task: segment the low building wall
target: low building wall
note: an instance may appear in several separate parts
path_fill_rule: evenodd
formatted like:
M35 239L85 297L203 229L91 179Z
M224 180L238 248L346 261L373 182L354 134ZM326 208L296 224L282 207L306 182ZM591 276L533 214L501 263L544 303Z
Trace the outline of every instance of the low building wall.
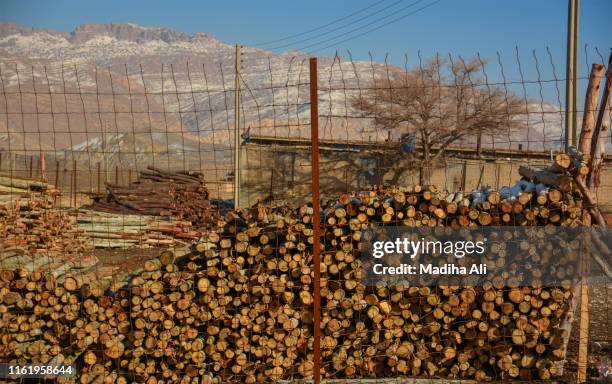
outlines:
M251 205L259 201L279 200L297 204L310 202L311 190L311 162L310 147L306 145L287 145L252 143L242 147L242 182L241 201L243 206ZM334 199L341 193L359 190L375 184L389 184L403 186L418 184L420 179L420 170L409 157L392 148L376 147L371 149L365 148L320 146L320 181L321 195L323 199ZM472 190L480 186L489 186L498 189L504 186L512 185L521 177L517 171L521 165L544 167L550 165L550 158L541 153L532 153L526 152L521 156L503 153L494 155L488 154L481 158L468 158L474 154L449 151L447 157L441 161L440 165L431 170L431 183L448 190ZM605 212L612 212L612 167L605 162L598 196L600 205Z

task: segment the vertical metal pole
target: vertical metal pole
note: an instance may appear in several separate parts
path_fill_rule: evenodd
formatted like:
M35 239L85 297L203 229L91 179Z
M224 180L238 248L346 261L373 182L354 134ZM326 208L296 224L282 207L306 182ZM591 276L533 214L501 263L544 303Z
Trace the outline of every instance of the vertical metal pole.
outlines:
M74 206L76 209L77 205L77 164L76 159L73 159L73 196Z
M467 160L464 160L462 168L461 188L461 191L466 191L467 170Z
M39 167L39 175L41 180L47 180L46 173L46 162L45 151L44 153L41 149L40 153L39 162L40 160Z
M274 173L275 169L273 168L272 167L270 181L269 198L271 202L274 200Z
M577 383L587 383L588 353L589 323L589 296L588 273L584 265L582 273L582 279L580 287L580 312L579 335L578 367L577 378ZM588 265L588 262L583 258L582 263Z
M99 161L97 164L97 193L100 194L101 190L101 164Z
M74 192L73 187L74 189L74 162L73 164L73 168L70 172L69 175L69 186L70 190L69 197L69 206L72 207L73 207ZM68 164L67 167L68 169Z
M589 327L589 281L590 261L588 256L591 250L591 239L588 235L582 243L581 256L581 273L580 296L580 316L579 329L578 362L577 383L581 384L587 382L588 377L587 373L588 365ZM587 224L591 224L589 219L587 219Z
M235 50L235 107L234 130L235 137L234 144L235 151L234 156L234 203L235 209L240 208L240 133L240 75L241 53L241 46L236 43Z
M500 180L500 165L498 162L496 165L496 185L495 189L498 190L499 190Z
M566 141L565 143L566 151L569 146L576 146L577 121L578 122L576 107L577 97L577 81L578 59L578 22L579 0L568 0L568 16L566 74L566 107L565 126Z
M56 165L55 172L55 188L59 190L60 183L59 180L59 172L60 164L59 160L56 160L56 162L55 167Z
M317 71L317 58L310 58L310 104L311 124L312 188L313 222L313 238L314 290L313 316L314 318L314 340L313 347L314 351L313 374L314 384L320 384L321 353L320 340L321 336L320 323L321 319L320 266L321 261L320 254L320 212L319 189L319 171L318 104Z

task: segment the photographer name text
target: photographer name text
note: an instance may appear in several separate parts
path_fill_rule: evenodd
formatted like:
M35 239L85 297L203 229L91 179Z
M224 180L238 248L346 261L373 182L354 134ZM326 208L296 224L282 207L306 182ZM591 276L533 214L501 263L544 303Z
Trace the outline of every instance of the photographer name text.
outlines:
M473 264L469 266L460 266L453 264L445 264L441 266L432 264L418 264L418 267L411 264L403 264L396 266L386 266L382 264L374 264L372 270L377 275L461 275L487 275L487 265L483 263L480 264Z

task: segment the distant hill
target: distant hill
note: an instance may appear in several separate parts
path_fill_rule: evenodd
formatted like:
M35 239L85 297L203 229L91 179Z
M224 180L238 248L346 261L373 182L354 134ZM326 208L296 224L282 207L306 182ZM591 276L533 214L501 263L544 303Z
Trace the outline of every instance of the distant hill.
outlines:
M27 28L12 24L0 24L0 67L4 97L0 102L0 148L27 151L40 150L79 153L97 159L101 151L112 152L113 162L142 162L150 152L195 157L197 152L227 150L232 143L234 92L234 46L223 42L206 33L188 34L165 28L152 28L129 24L91 24L79 26L72 32ZM244 46L242 66L242 125L251 126L253 134L295 137L309 137L308 70L307 55L297 52L278 54ZM348 140L386 140L387 132L372 131L369 120L344 117L357 115L350 105L350 98L377 73L383 73L385 67L381 63L336 61L332 58L319 58L321 136L329 139ZM561 136L562 115L556 105L530 102L528 106L528 143L526 132L495 138L496 147L516 147L523 140L523 148L538 149L558 148ZM485 138L485 145L492 145L491 138ZM464 145L473 145L473 140L467 140Z

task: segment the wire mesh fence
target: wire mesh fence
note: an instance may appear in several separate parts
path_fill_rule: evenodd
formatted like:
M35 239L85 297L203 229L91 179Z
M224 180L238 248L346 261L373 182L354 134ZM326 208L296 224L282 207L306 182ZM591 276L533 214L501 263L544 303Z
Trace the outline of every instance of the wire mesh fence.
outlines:
M149 166L166 170L196 170L204 174L206 183L216 199L232 197L234 138L236 130L241 137L245 178L244 189L250 203L268 197L270 183L263 183L258 174L268 160L259 149L264 146L289 149L289 159L284 159L277 172L292 170L284 185L277 188L292 193L287 183L296 183L296 170L305 162L296 160L301 149L308 146L310 123L307 60L299 57L263 58L246 52L242 60L240 122L237 130L234 123L235 99L235 64L231 59L207 66L185 63L148 66L129 64L104 69L81 64L38 66L2 64L3 118L5 129L1 169L23 177L45 177L51 183L70 187L70 174L76 166L76 193L90 193L102 190L105 182L129 183L137 178L139 171ZM549 151L562 149L565 143L564 112L561 102L565 79L559 77L551 55L521 54L517 48L512 68L513 78L500 55L488 61L477 55L471 58L438 55L429 58L415 55L410 62L407 55L402 65L344 59L339 56L319 61L319 102L322 140L337 157L355 158L351 170L337 168L351 177L337 191L346 191L400 177L389 164L407 171L417 170L425 152L430 153L432 161L488 155L499 160L507 157L544 158ZM375 162L380 178L366 177ZM534 78L525 76L526 67Z
M240 58L222 57L215 62L132 63L104 68L82 64L17 65L0 62L0 178L2 230L2 332L6 362L76 364L83 383L107 376L118 382L188 381L200 376L204 382L260 382L311 378L318 369L326 379L376 379L409 376L526 381L576 375L579 363L592 369L606 365L597 351L606 349L611 339L606 327L590 327L594 361L578 362L577 342L570 339L571 317L578 310L578 287L440 287L366 286L359 281L360 234L367 226L560 225L581 223L574 199L547 191L543 203L530 191L525 202L490 192L515 185L522 165L545 167L566 144L561 90L567 81L559 75L550 51L541 56L516 50L507 57L407 56L400 62L355 61L349 56L318 59L316 100L312 100L309 59L298 56L261 57L248 50ZM312 206L313 188L311 126L313 101L318 105L320 189L315 189L322 202L320 263L315 262L313 249L319 224ZM593 318L606 319L609 283L595 287ZM597 195L602 208L610 206L610 170L605 162ZM38 334L31 321L46 321L48 330ZM486 191L485 201L474 203L473 191ZM315 278L315 264L321 264L321 280Z

